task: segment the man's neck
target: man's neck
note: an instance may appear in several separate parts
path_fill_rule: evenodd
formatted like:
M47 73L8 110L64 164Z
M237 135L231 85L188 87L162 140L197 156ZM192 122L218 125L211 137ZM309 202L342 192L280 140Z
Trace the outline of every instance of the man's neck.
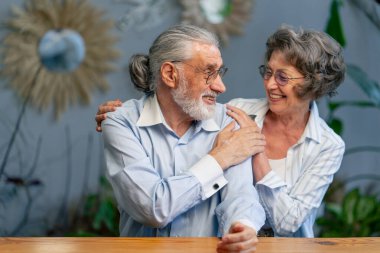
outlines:
M162 89L158 89L156 94L159 105L166 122L176 134L180 137L184 135L193 123L193 119L183 111L173 99L171 94L169 90Z

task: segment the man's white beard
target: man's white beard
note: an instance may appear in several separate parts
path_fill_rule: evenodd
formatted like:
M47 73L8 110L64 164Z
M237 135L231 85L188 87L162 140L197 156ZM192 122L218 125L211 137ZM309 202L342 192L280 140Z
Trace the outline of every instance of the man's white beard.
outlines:
M179 87L177 89L173 89L171 93L175 102L180 106L185 113L195 120L205 120L210 118L214 115L215 109L215 105L206 105L203 101L202 97L206 95L217 97L218 93L211 91L206 91L200 95L199 99L192 99L188 97L191 94L188 94L188 82L182 73L180 73Z

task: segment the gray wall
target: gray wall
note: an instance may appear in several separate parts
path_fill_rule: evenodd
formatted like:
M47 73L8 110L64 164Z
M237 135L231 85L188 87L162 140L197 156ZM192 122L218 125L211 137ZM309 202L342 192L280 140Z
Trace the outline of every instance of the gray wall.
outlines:
M125 100L142 96L133 89L125 68L131 55L138 52L146 52L155 37L168 27L180 21L180 6L174 5L164 17L160 25L141 31L130 29L113 31L120 39L116 47L122 51L122 56L117 63L119 70L107 76L111 89L106 93L94 92L90 106L71 105L58 121L54 121L51 111L39 112L32 108L28 108L22 120L21 129L6 170L9 175L27 175L33 160L39 138L43 138L37 169L32 177L42 179L43 186L34 188L31 192L33 196L32 212L29 218L30 224L21 230L20 235L43 235L46 229L54 223L63 200L67 176L71 176L69 194L70 206L75 206L79 200L83 184L88 180L90 193L98 190L98 178L104 171L101 136L95 132L94 116L99 104L107 100L118 98ZM225 64L230 69L225 78L228 91L219 98L221 103L237 97L262 97L264 93L257 68L262 62L266 38L281 24L286 23L294 26L324 30L329 14L330 0L257 0L250 21L245 25L245 36L232 36L229 45L221 49ZM346 62L358 65L367 72L372 79L380 81L380 70L378 62L380 54L380 32L365 16L360 10L346 2L341 11L347 42L345 53ZM344 108L337 113L344 121L345 130L343 136L348 148L361 145L379 145L380 138L377 131L380 125L380 114L378 109ZM9 198L3 199L0 205L0 235L9 234L22 218L21 214L25 207L26 197L22 188L17 188L17 192L2 180L0 186L1 194L8 193ZM21 102L10 89L0 88L0 162L3 158L4 153L21 107ZM380 157L375 153L361 153L346 157L337 176L343 178L362 173L379 173ZM366 96L348 77L339 90L336 100L367 100ZM106 11L108 17L116 19L122 16L128 9L128 5L109 1L93 0L89 2ZM0 23L8 18L10 5L22 4L22 1L2 0L0 4ZM319 105L322 115L326 114L325 101L321 100ZM90 154L89 171L86 174L86 158ZM0 35L4 36L4 31L0 29Z

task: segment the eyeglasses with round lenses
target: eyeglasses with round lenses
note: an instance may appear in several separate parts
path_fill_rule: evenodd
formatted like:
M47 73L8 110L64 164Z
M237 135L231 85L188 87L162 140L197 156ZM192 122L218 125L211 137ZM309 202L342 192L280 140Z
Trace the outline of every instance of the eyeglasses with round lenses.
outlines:
M269 80L273 74L275 81L279 84L279 85L284 86L288 84L289 80L306 78L304 77L290 77L284 72L279 70L274 73L274 75L271 69L264 65L260 65L262 66L259 66L259 70L260 74L264 80Z
M224 66L223 66L216 70L210 71L212 70L202 70L198 67L196 67L190 64L186 63L182 61L172 61L172 63L178 63L178 62L189 66L193 68L195 71L200 72L201 72L206 75L206 84L209 85L210 85L212 81L216 79L218 75L219 75L222 79L228 70L228 68Z

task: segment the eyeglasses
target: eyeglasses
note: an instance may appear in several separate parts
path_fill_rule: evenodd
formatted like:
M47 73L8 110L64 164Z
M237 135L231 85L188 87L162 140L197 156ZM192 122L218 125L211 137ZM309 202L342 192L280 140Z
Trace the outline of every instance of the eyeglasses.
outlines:
M216 79L218 75L222 78L226 73L228 70L228 68L223 66L216 70L202 70L198 67L196 67L190 64L186 63L182 61L172 61L172 63L177 63L179 62L183 64L187 65L191 67L195 70L199 72L201 72L206 75L206 84L210 85L210 82Z
M288 84L289 80L306 78L304 77L290 77L284 72L279 70L274 73L274 75L271 69L264 65L260 65L262 66L259 66L259 70L260 74L264 80L269 80L273 74L275 81L279 84L279 85L284 86L287 84Z

